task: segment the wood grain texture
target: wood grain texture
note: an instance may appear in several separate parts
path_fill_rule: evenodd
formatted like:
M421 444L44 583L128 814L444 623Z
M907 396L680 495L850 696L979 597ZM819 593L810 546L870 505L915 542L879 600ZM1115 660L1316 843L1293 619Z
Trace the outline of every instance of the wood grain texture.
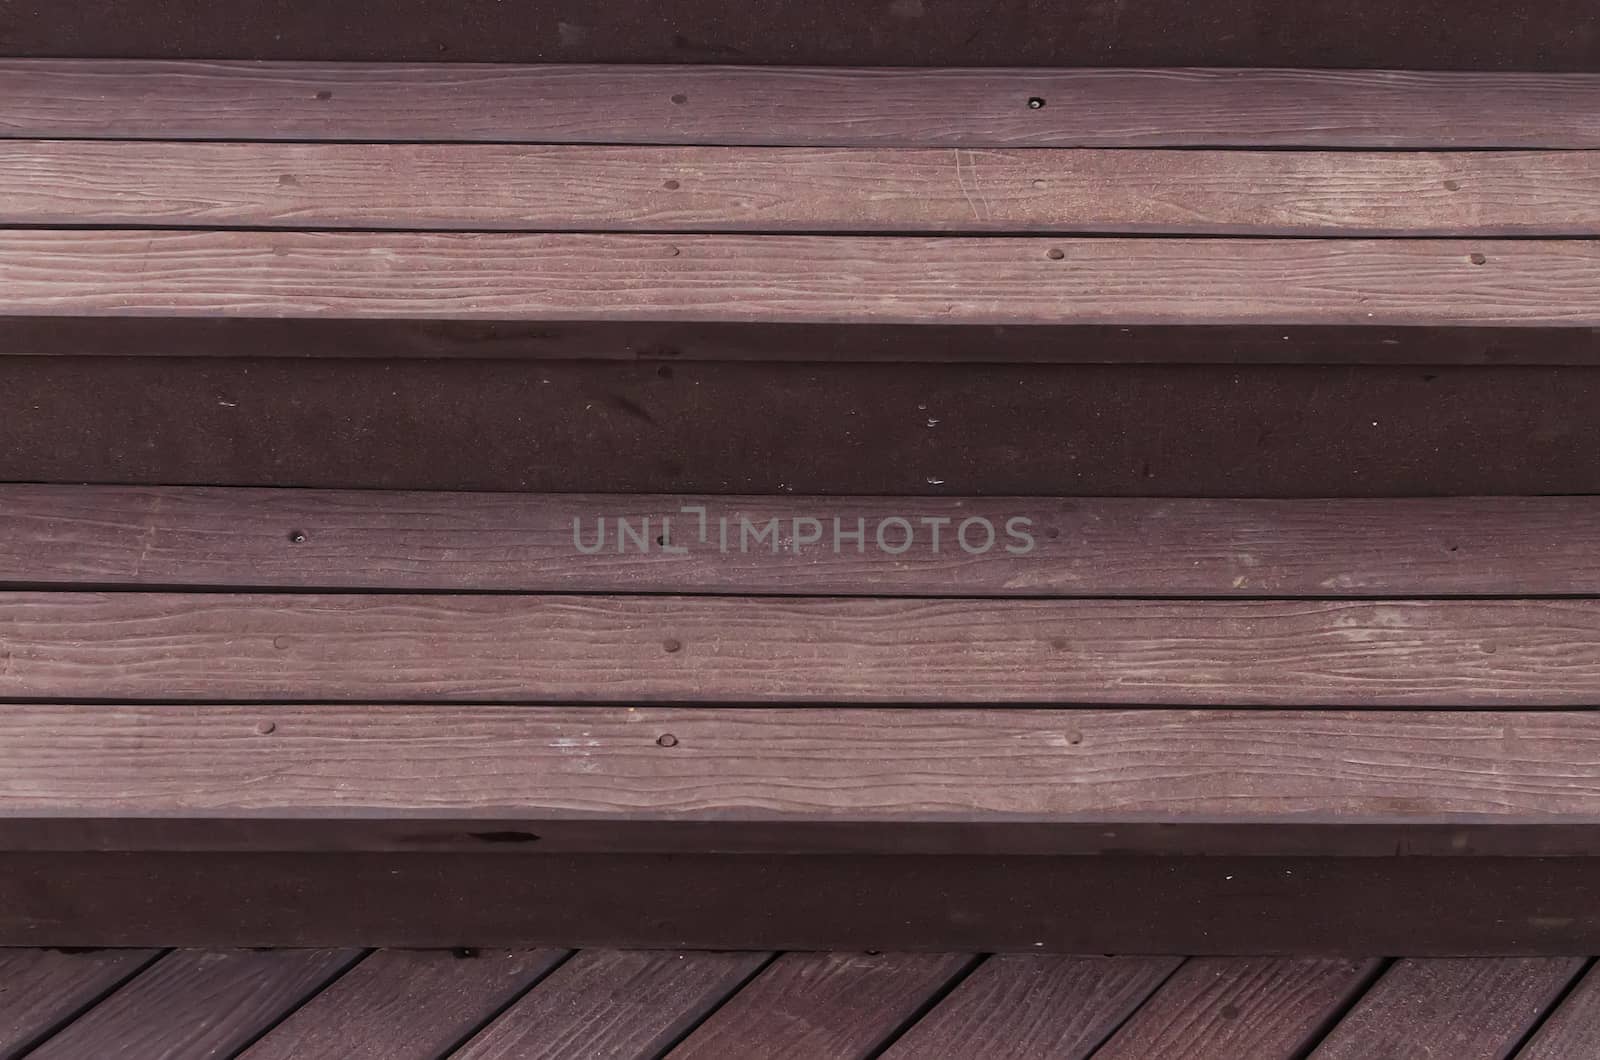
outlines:
M1457 959L1406 959L1395 964L1372 987L1311 1054L1312 1060L1399 1060L1418 1055L1419 1048L1458 1060L1500 1060L1510 1054L1586 963L1579 957L1476 961Z
M385 949L370 956L275 1027L241 1055L252 1060L312 1057L340 1057L349 1060L427 1060L446 1055L567 955L560 949L542 949L530 951L482 950L465 957L457 952L413 952Z
M149 0L132 10L119 0L80 0L39 19L18 0L0 4L7 55L409 61L691 63L726 62L922 66L1108 66L1197 65L1201 66L1416 67L1451 69L1594 70L1600 67L1593 8L1584 0L1551 0L1509 6L1500 0L1352 0L1336 9L1305 8L1287 18L1277 6L1252 0L1202 0L1177 6L1163 0L1122 0L1114 5L1066 6L1032 0L998 0L978 7L858 2L854 0L770 0L757 8L740 0L615 0L600 7L586 0L546 0L528 8L492 0L461 0L442 7L432 0L391 0L380 8L304 4L296 0L264 0L229 13L204 0Z
M1376 853L1345 829L1387 823L1417 829L1417 842L1381 853L1456 854L1480 852L1474 832L1514 825L1569 826L1592 854L1600 807L1600 719L1587 712L1489 712L1298 711L556 708L465 706L75 706L10 704L0 709L0 803L7 849L23 848L17 822L77 817L210 823L210 833L226 836L236 817L336 823L355 833L386 820L440 821L485 840L551 840L538 848L828 850L837 839L805 828L831 822L879 849L921 852L913 829L946 823L989 827L988 847L1023 852L1135 849L1172 854L1222 824L1255 835L1247 850L1280 852L1278 829L1322 825L1324 852ZM1049 843L1006 834L1006 824L1054 831ZM1073 840L1073 824L1093 834Z
M1089 1055L1181 964L1181 957L1053 957L1025 955L991 955L882 1054L888 1060L964 1060L971 1057L1003 1056L1016 1060L1076 1060Z
M1517 1060L1559 1060L1600 1054L1600 976L1592 967L1560 1002L1557 1008L1545 1018L1537 1031L1516 1055Z
M1348 956L1401 951L1419 955L1592 954L1600 944L1600 915L1592 898L1600 881L1600 857L1177 857L843 856L480 854L9 853L0 853L0 941L6 945L147 944L157 939L184 945L231 945L592 946L664 948L1026 952L1075 954L1112 952Z
M973 963L973 957L957 954L785 953L695 1029L669 1056L676 1060L756 1055L773 1060L865 1060L878 1052L926 1004Z
M635 703L1086 703L1267 706L1590 706L1600 697L1600 602L1593 600L1371 601L1106 601L564 596L375 596L6 592L0 598L0 699L544 701Z
M57 317L112 316L554 321L631 320L852 324L1103 325L1600 326L1600 241L1327 240L724 235L17 230L0 233L0 315Z
M1586 151L1417 153L1238 151L779 148L27 141L0 141L0 220L7 224L468 230L851 231L1175 233L1179 234L1586 236L1600 235L1600 153Z
M112 586L351 590L590 592L990 596L1391 596L1600 594L1600 497L1295 500L831 497L447 493L0 484L0 583L18 587ZM904 519L923 540L896 555L879 547L880 528L890 549L901 549L904 532L892 519ZM743 526L761 530L776 518L783 544L752 543ZM820 541L795 544L813 531L812 519L822 526ZM940 551L932 549L933 525L941 526ZM986 548L985 525L995 528L995 544ZM959 528L972 522L962 548Z
M1147 1057L1182 1056L1195 1060L1233 1060L1242 1056L1258 1060L1295 1060L1304 1055L1359 994L1380 965L1376 960L1305 958L1198 958L1188 961L1094 1054L1097 1060L1142 1060Z
M0 952L0 1057L10 1060L27 1054L29 1050L138 972L158 956L157 950L106 950L81 953L37 949Z
M45 1060L74 1060L94 1056L161 1057L165 1060L207 1060L232 1056L359 958L354 950L264 951L225 950L213 951L180 950L164 956L121 989L27 1055ZM151 1013L183 1013L180 1019L151 1019Z
M1591 105L1600 75L1256 69L1252 70L852 69L716 66L473 65L192 62L10 59L0 64L0 136L48 139L426 140L787 145L1142 147L1600 147L1600 121Z
M574 955L452 1056L456 1060L508 1060L536 1056L549 1060L626 1060L659 1056L761 968L769 953L585 950Z
M647 493L1272 497L1600 494L1600 372L1593 369L966 365L663 364L509 360L0 357L0 481Z

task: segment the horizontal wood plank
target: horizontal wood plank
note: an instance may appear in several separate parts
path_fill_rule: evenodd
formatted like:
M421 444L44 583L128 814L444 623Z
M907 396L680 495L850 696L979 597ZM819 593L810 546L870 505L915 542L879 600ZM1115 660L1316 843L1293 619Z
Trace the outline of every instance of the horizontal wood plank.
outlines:
M744 852L1279 854L1311 850L1323 855L1594 855L1600 846L1600 717L1589 712L1298 711L577 708L494 706L106 705L9 704L0 709L0 841L7 850L255 849Z
M1600 858L1123 856L1098 857L725 855L210 854L192 853L0 853L0 941L6 944L137 945L160 939L179 944L482 946L582 945L663 948L1025 952L1352 956L1401 951L1417 955L1592 954L1600 943L1600 919L1593 898L1600 875Z
M469 230L1007 232L1443 236L1600 235L1600 152L1418 153L1239 151L774 148L20 141L0 141L0 224Z
M1543 0L1535 6L1508 6L1501 0L1349 0L1335 8L1303 7L1287 17L1275 8L1224 0L1121 0L1113 5L1041 5L1035 0L996 0L977 6L820 0L753 5L744 0L612 0L546 0L526 7L497 0L393 0L380 6L308 5L295 0L266 0L225 12L208 0L146 0L133 9L120 0L80 0L53 10L49 18L14 18L5 24L6 54L377 61L698 63L719 62L937 66L963 65L1138 66L1142 65L1364 67L1400 66L1451 69L1594 70L1600 67L1600 43L1589 30L1593 11L1588 0Z
M0 584L16 587L116 586L277 589L471 591L990 596L1285 596L1600 595L1600 497L1561 497L1363 500L936 498L449 493L0 484Z
M1600 74L1571 74L1260 69L833 69L792 67L270 63L12 59L0 62L0 136L35 138L474 141L805 146L809 145L1114 147L1207 146L1465 148L1600 148L1600 119L1592 105Z
M14 699L569 701L625 703L1093 703L1185 705L1588 706L1600 701L1600 602L1593 599L1449 601L1264 601L972 600L802 597L287 595L0 592L0 697Z
M21 230L0 233L0 315L39 316L374 318L547 321L632 320L866 324L1389 325L1600 326L1600 241L1327 240L700 235Z

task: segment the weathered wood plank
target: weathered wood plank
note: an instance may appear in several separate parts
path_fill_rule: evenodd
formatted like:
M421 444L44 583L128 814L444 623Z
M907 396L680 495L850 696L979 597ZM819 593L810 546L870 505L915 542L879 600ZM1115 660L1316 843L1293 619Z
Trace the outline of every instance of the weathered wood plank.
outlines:
M1012 237L952 237L645 234L386 233L129 230L17 230L0 233L0 313L18 316L243 317L544 321L630 320L856 324L1103 325L1600 326L1600 240L1529 241Z
M103 586L603 592L712 592L759 594L1002 596L1391 596L1600 594L1600 497L1287 500L837 497L450 493L0 484L0 583L15 586ZM761 530L778 520L780 550L741 537L745 525ZM901 551L903 531L902 519L923 544ZM939 552L932 551L931 526L943 528Z
M1038 710L1024 711L797 710L457 707L76 707L9 705L3 712L7 814L84 812L115 815L342 814L517 810L526 814L715 818L731 822L819 817L910 822L975 814L999 820L1169 820L1381 818L1398 811L1415 820L1466 817L1594 820L1600 791L1596 719L1588 713L1520 713Z
M1357 956L1399 950L1421 955L1592 954L1600 944L1600 914L1592 900L1600 881L1600 858L1146 856L1024 857L641 855L77 853L0 853L0 943L144 945L158 939L182 945L377 945L622 946L660 948L1035 952Z
M513 706L75 706L10 704L0 709L0 837L6 849L192 849L559 850L1099 853L1556 854L1600 852L1600 716L1585 712L1487 712L1301 711L540 708ZM281 822L279 830L252 830L251 821Z
M1379 961L1317 958L1196 958L1184 964L1095 1054L1096 1060L1142 1060L1149 1057L1182 1056L1190 1060L1294 1060L1303 1056L1362 989L1379 967Z
M246 951L242 950L203 951L182 950L167 954L111 996L27 1055L45 1060L75 1060L96 1056L142 1056L176 1060L203 1060L231 1057L360 957L355 950ZM151 1019L151 1013L170 1013L175 1018Z
M1588 706L1600 699L1600 600L1278 601L969 600L801 597L320 595L0 592L0 697L11 699L384 700L750 703L1098 703L1174 705Z
M1528 1043L1516 1054L1517 1060L1559 1060L1600 1054L1600 975L1592 967L1560 1002L1555 1011L1548 1016Z
M339 1057L349 1060L428 1060L448 1054L567 955L563 949L544 949L522 952L503 950L424 952L385 950L376 952L292 1014L242 1054L250 1060Z
M1361 67L1405 66L1450 69L1593 70L1600 66L1600 46L1590 31L1594 12L1586 0L1544 0L1535 7L1508 7L1498 0L1351 0L1335 9L1305 8L1288 18L1275 9L1223 0L1201 0L1179 5L1159 0L1124 0L1109 6L1042 6L1030 0L999 0L980 6L936 7L920 2L865 4L849 0L753 5L737 0L613 0L602 6L580 0L548 0L527 8L491 0L458 0L444 8L427 0L392 0L380 8L301 4L295 0L265 0L226 14L205 0L148 0L132 10L118 0L79 0L45 18L28 18L13 4L4 27L6 54L271 59L655 63L722 62L932 66L966 65L1141 66L1145 65Z
M25 1055L29 1050L133 975L159 955L157 950L109 950L75 953L38 949L0 952L0 1056L8 1060Z
M659 1056L757 971L771 955L763 953L585 950L577 953L451 1056L457 1060L508 1060L536 1056L549 1060L623 1060Z
M1310 1055L1317 1060L1349 1060L1415 1056L1419 1047L1456 1060L1501 1060L1512 1052L1585 963L1580 957L1485 960L1456 959L1402 960L1388 970Z
M6 224L470 230L873 231L1465 236L1600 236L1600 153L1584 151L1498 153L782 148L0 141L0 221Z
M1015 146L1096 147L1220 146L1437 148L1600 147L1600 119L1592 105L1600 74L1572 74L1256 69L843 69L719 66L470 65L193 62L10 59L0 62L0 136L34 138L471 141L743 145Z
M352 360L0 357L0 481L106 482L657 493L1277 497L1600 494L1600 371L1585 368L1111 367L1033 365L647 364L400 359Z
M931 999L970 966L975 959L961 954L788 953L778 958L714 1013L669 1054L675 1060L748 1056L862 1060L873 1056Z
M1090 1054L1179 966L1181 957L1106 957L997 955L988 958L883 1054L889 1060L964 1060L971 1057L1003 1056L1017 1060L1077 1060Z

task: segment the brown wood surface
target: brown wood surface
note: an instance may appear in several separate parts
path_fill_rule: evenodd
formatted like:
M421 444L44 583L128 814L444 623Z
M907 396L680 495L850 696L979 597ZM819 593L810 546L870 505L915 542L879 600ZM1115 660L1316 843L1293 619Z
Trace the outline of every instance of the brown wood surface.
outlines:
M272 952L236 950L202 951L185 950L167 954L106 999L27 1055L44 1060L81 1060L86 1057L160 1057L164 1060L205 1060L232 1056L339 974L360 956L353 950L278 951ZM151 1019L152 1013L182 1013L176 1019Z
M1593 151L1402 153L1257 151L770 148L612 146L0 141L0 220L7 224L474 230L868 231L1497 236L1520 235L1589 236L1600 234L1600 154Z
M1592 967L1560 1001L1554 1011L1548 1014L1526 1045L1516 1053L1517 1060L1562 1060L1600 1054L1600 975Z
M566 956L559 948L530 951L413 952L386 950L373 954L270 1030L241 1056L256 1060L275 1058L336 1057L350 1060L427 1060L448 1054Z
M1097 1060L1143 1060L1151 1057L1182 1056L1190 1060L1298 1060L1360 994L1380 966L1377 960L1305 958L1198 958L1188 961L1094 1054Z
M245 8L224 10L205 0L148 0L134 9L117 0L79 0L40 19L24 0L4 0L0 8L7 54L282 59L528 62L725 62L937 66L1038 64L1060 66L1194 65L1387 66L1468 69L1600 69L1594 9L1586 0L1413 0L1351 0L1335 9L1297 8L1291 14L1265 0L1204 0L1178 5L1162 0L1130 0L1087 6L1020 0L948 7L916 2L862 3L851 0L771 0L756 7L739 0L618 0L599 6L585 0L545 0L531 5L508 5L498 0L390 0L382 6L308 5L295 0L259 0Z
M106 586L577 592L702 592L770 594L997 596L1196 596L1571 595L1600 593L1600 497L1293 500L1238 499L697 497L692 495L494 494L0 484L0 583L15 586ZM877 529L897 517L930 536L924 519L947 520L939 554L925 546L894 555L878 549ZM997 533L994 547L974 555L962 549L955 534L966 519L984 519ZM776 518L788 544L740 547L741 525L761 528ZM795 519L820 521L823 540L794 547ZM860 552L848 537L834 543L834 518L845 535L866 528ZM983 544L983 523L968 532L972 549ZM892 549L901 544L896 523L884 532ZM620 536L619 519L638 537Z
M633 364L496 360L0 357L0 481L707 493L1369 497L1600 493L1600 371L1589 369L976 365Z
M764 953L586 950L575 954L452 1056L456 1060L508 1060L536 1056L549 1060L623 1060L660 1056L756 973L771 956Z
M1600 326L1600 242L1583 240L1292 240L1201 238L954 237L653 234L379 233L330 232L14 230L0 234L0 313L18 316L284 317L547 321L642 320L756 323L1421 326L1425 325Z
M426 140L789 145L1144 147L1174 146L1600 148L1600 119L1592 105L1600 74L1292 70L1118 69L841 69L716 66L338 64L9 59L0 62L0 136L48 139Z
M883 1054L887 1060L964 1060L972 1057L1003 1056L1016 1060L1075 1060L1089 1055L1179 966L1181 957L1054 957L998 955L987 958Z
M93 1005L159 956L157 950L108 950L74 953L36 949L0 952L0 1056L10 1060L19 1057Z
M774 1060L864 1060L875 1055L907 1023L973 964L974 958L960 954L787 953L777 959L715 1012L669 1054L675 1060L757 1055Z
M1600 814L1599 719L1586 712L1471 712L723 709L482 707L72 706L10 704L0 709L0 809L5 849L307 849L324 845L316 830L342 832L346 849L440 849L453 837L462 849L640 850L1108 852L1397 854L1596 853ZM282 822L284 829L252 833L252 819Z
M1461 1060L1497 1060L1509 1056L1586 964L1580 957L1472 961L1459 959L1403 960L1391 966L1310 1055L1316 1060L1406 1060L1424 1049L1433 1055Z
M1266 706L1590 706L1600 697L1600 602L1593 600L1276 601L948 600L654 596L439 596L0 592L0 699L571 701L625 703L1086 703Z
M156 939L183 945L539 945L671 948L1093 953L1290 954L1354 957L1402 950L1419 955L1593 954L1600 946L1600 917L1592 897L1600 883L1600 859L1589 857L1095 857L741 856L716 855L190 854L0 853L0 944L147 944Z

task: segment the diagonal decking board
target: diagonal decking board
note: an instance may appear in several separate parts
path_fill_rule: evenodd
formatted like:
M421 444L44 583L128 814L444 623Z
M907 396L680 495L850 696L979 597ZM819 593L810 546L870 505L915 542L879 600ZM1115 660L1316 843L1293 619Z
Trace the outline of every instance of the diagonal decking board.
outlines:
M13 59L0 62L0 136L37 138L468 141L897 146L1182 147L1600 148L1600 119L1592 103L1600 82L1598 74L1302 70L1114 69L833 69L793 67L263 63Z
M859 324L1125 325L1600 326L1600 241L1127 239L589 234L102 231L0 231L0 315L566 321L633 320Z
M1347 152L1132 150L770 148L383 144L0 141L0 221L15 225L62 225L479 230L1165 233L1250 235L1593 236L1600 234L1600 152Z

